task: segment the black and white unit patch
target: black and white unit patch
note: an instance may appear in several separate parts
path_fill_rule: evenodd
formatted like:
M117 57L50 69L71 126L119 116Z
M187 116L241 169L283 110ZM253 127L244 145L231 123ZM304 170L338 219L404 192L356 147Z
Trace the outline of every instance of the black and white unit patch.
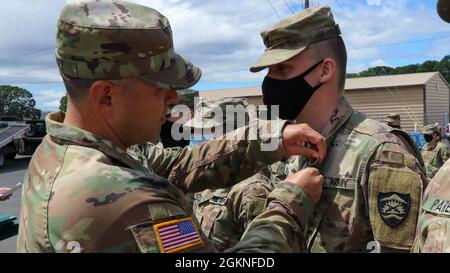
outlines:
M384 193L380 192L378 195L377 205L378 207L378 211L381 217L385 224L392 228L394 228L401 224L408 214L411 206L411 201L410 194L403 194L396 192L390 192Z

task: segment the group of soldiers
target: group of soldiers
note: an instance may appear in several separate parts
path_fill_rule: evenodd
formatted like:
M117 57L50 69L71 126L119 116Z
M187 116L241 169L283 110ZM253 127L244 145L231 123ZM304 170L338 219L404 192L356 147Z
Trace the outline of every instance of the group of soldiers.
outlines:
M157 143L169 106L179 102L177 90L188 89L200 80L201 70L174 51L170 22L161 13L148 7L123 1L97 0L66 4L58 21L56 52L57 63L68 93L67 113L53 113L46 117L47 135L33 156L23 186L18 245L18 252L365 252L449 252L450 182L450 162L443 166L430 183L421 153L406 132L368 118L353 109L344 97L347 56L340 30L328 6L309 8L283 20L261 33L266 50L249 71L256 72L269 69L262 85L263 100L268 109L279 106L279 119L256 121L257 138L251 136L253 123L229 132L241 138L208 137L185 147L165 148ZM248 106L244 100L229 99L220 101L200 100L198 108L222 108L230 104ZM194 128L198 120L205 121L197 110L186 125ZM268 150L262 147L272 140L276 149Z

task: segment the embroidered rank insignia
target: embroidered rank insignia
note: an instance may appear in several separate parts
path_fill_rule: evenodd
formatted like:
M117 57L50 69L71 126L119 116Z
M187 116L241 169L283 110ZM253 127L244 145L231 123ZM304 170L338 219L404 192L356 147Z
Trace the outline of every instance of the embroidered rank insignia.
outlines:
M190 248L205 245L196 226L191 217L169 221L157 224L153 226L156 238L158 242L159 248L161 253L173 253Z
M378 195L377 205L378 207L378 211L381 217L385 224L392 228L394 228L401 224L406 217L408 215L411 203L410 194L403 194L395 192L381 193L381 191Z

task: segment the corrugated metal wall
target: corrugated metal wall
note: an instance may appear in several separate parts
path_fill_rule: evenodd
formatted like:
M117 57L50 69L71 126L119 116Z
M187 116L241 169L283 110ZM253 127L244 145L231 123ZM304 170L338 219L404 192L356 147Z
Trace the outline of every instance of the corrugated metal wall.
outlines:
M419 86L416 87L409 87L374 89L355 90L347 91L345 95L353 107L357 110L364 113L370 117L379 120L383 120L384 116L390 113L400 113L402 128L407 131L413 131L417 122L419 126L423 126L424 110L424 102L423 89Z
M449 105L449 95L450 91L449 88L437 73L426 85L426 116L425 116L427 124L432 124L437 123L443 127L448 121Z

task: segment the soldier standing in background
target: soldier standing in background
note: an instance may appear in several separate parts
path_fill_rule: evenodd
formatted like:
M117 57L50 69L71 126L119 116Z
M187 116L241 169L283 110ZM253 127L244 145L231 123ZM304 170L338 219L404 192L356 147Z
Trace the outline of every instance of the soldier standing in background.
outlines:
M384 118L384 123L393 128L400 129L401 129L401 121L400 114L394 113L390 113L392 114L387 115L385 119Z
M174 117L170 115L170 113L172 108L178 105L183 105L189 107L190 112L184 114L189 114L189 118L193 116L194 107L194 103L195 99L199 97L199 92L190 89L186 89L177 91L179 99L178 102L170 106L169 111L166 122L161 126L160 140L164 148L181 147L185 147L189 145L189 140L182 139L178 140L174 139L172 135L172 129L177 120L184 117L180 116L176 116Z
M219 251L222 251L233 246L239 241L250 222L264 211L264 207L266 199L274 188L265 176L258 174L241 182L229 188L213 190L209 189L201 192L195 193L193 210L202 230L213 242ZM206 136L199 134L194 142L198 144L207 139L221 138L222 132L227 133L252 122L251 116L256 117L256 109L248 106L247 100L235 98L226 98L224 99L217 99L201 100L196 106L195 117L184 125L198 131L205 130L209 133L215 129L215 134ZM221 117L214 116L212 113L221 112L226 114ZM239 117L246 122L239 122Z
M424 130L424 137L427 142L422 149L422 154L425 164L427 176L430 180L434 177L441 167L449 158L450 151L448 145L441 141L441 133L439 129L438 125L427 125Z

